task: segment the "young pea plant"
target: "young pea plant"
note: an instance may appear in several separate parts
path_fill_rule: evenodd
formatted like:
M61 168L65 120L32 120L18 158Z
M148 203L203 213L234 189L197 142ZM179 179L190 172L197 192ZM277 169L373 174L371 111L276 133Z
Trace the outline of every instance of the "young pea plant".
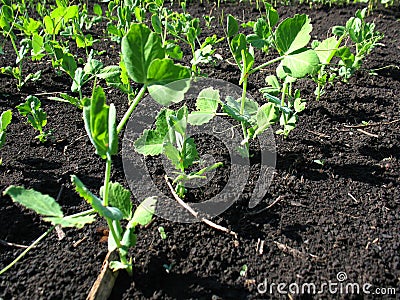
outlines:
M167 49L167 54L171 57L177 59L182 59L183 54L177 42L181 42L189 45L192 53L192 58L191 62L192 68L192 72L195 76L200 74L200 69L199 65L205 63L209 63L213 61L215 51L213 48L214 45L223 40L223 38L219 39L215 35L208 37L201 44L199 37L201 33L200 20L197 18L193 18L190 14L184 13L173 12L163 7L155 11L152 16L152 26L156 33L160 34L163 42L163 46ZM168 34L175 39L172 41L167 39Z
M83 96L82 88L88 83L94 79L100 79L107 79L114 76L119 73L119 68L115 66L110 66L104 67L103 63L98 60L93 58L94 54L93 48L87 58L87 61L83 68L79 67L72 54L68 53L64 53L61 62L61 68L64 72L68 74L72 80L71 92L80 94L78 98L64 93L59 94L59 97L49 97L49 99L64 102L68 102L72 104L81 109L83 108L83 104L88 98ZM96 84L96 80L94 80L94 85Z
M19 91L28 81L35 81L39 79L41 75L41 71L29 74L26 77L23 71L23 63L27 59L32 48L32 42L28 37L21 40L19 48L17 45L17 38L14 30L19 30L28 36L37 30L37 24L32 20L29 24L26 20L23 22L18 22L18 18L17 14L19 11L12 5L10 6L3 4L0 10L1 15L0 20L0 26L2 35L5 36L4 44L0 46L1 53L6 39L10 40L17 58L15 62L16 66L9 66L0 68L1 73L13 76L17 81L17 87Z
M181 80L190 78L191 74L190 69L179 64L174 63L173 59L167 58L167 53L158 34L150 30L145 24L133 23L129 31L123 38L121 42L121 51L122 59L120 80L123 84L127 84L128 78L137 83L143 85L133 100L118 126L117 131L120 132L147 90L154 100L163 105L168 105L172 103L176 103L182 100L185 92L188 88L188 80ZM177 82L173 87L167 86L170 82Z
M133 213L132 208L132 204L130 201L130 195L120 184L112 184L110 190L110 200L115 202L117 207L104 206L102 201L87 190L77 177L73 176L72 178L77 190L94 208L80 213L65 216L60 206L55 199L48 195L45 195L37 191L18 186L10 186L4 191L3 195L9 195L14 202L18 203L26 208L34 211L43 217L44 221L49 222L53 225L20 254L20 255L4 268L0 270L0 275L7 271L21 259L42 240L58 226L65 228L74 227L79 229L95 221L95 213L106 218L119 220L123 218L129 219L126 231L122 237L120 254L125 255L121 262L117 261L112 261L109 266L114 269L119 269L126 268L128 272L132 273L132 265L127 263L126 257L128 249L136 244L136 239L135 228L139 225L145 226L151 221L154 210L155 198L146 198ZM113 243L112 246L108 249L114 249ZM114 222L118 225L118 220Z
M41 107L41 101L36 97L31 95L26 98L25 103L22 103L16 107L21 115L26 117L29 124L40 133L36 137L41 143L46 142L48 138L52 136L52 130L44 131L44 127L47 123L47 114Z
M113 103L109 106L105 104L106 100L104 92L101 87L95 87L91 100L86 102L83 111L83 113L86 131L99 156L106 161L106 165L104 179L104 184L100 191L101 199L90 192L76 176L72 176L72 181L79 195L87 201L99 215L105 218L109 227L110 234L108 241L108 247L109 251L117 250L120 258L120 262L112 262L110 267L114 269L126 269L129 274L132 275L132 260L128 261L127 256L129 248L134 246L136 242L135 228L138 224L145 225L151 221L151 217L154 211L154 207L156 202L155 198L149 198L145 204L149 206L149 210L146 214L144 209L139 212L140 218L132 216L132 210L131 195L130 191L124 188L121 184L110 182L112 161L112 156L118 153L118 139L116 119L116 111ZM122 227L121 220L125 218L128 222L124 230Z
M179 110L175 111L168 109L162 109L156 119L156 128L152 130L147 129L143 133L134 143L135 149L140 154L152 156L163 154L167 157L177 171L176 176L173 180L176 192L180 198L184 198L187 191L185 187L185 182L195 179L205 178L204 173L208 172L222 166L222 163L216 163L200 170L188 173L186 170L198 162L199 158L195 143L193 138L187 136L187 131L188 123L190 123L188 109L184 104Z
M367 11L367 7L362 10L358 10L354 16L347 21L345 26L336 26L332 28L333 36L328 38L321 42L313 41L314 48L320 60L321 64L317 74L313 78L317 85L315 93L318 100L323 93L326 85L333 82L335 78L339 78L346 82L354 73L355 71L359 70L365 57L369 55L373 48L379 45L379 41L383 38L382 34L375 30L375 23L366 23L365 18ZM327 70L326 67L330 65L331 61L334 57L339 57L338 68L331 68ZM347 46L347 40L352 42L353 46ZM343 41L346 41L345 45L342 46Z
M307 15L296 15L292 18L288 18L283 21L273 31L273 27L277 24L279 18L277 12L269 5L266 6L267 11L265 19L261 17L254 25L254 33L246 37L243 33L238 33L239 27L238 21L232 16L228 14L227 23L227 36L229 47L236 63L241 72L240 83L243 87L242 96L238 104L231 101L229 106L235 105L238 109L236 119L240 121L242 125L243 137L243 146L242 151L244 154L249 152L249 140L261 133L271 125L275 118L267 118L267 123L258 124L256 130L252 123L245 116L257 115L257 111L254 111L257 107L249 102L246 96L249 77L252 74L266 67L275 63L280 62L276 70L277 76L281 79L285 80L286 87L292 80L305 77L310 74L314 74L317 70L320 62L318 56L314 50L306 48L311 38L310 33L313 28ZM275 48L279 54L279 56L254 68L255 58L254 47L267 52L270 47ZM263 106L259 115L265 114L269 116L275 115L277 107L283 112L282 113L287 114L285 110L285 98L287 94L285 86L282 99L276 108L276 101L268 102L269 106Z
M6 130L8 126L11 122L12 118L12 111L10 110L9 110L2 112L2 114L0 116L0 149L3 147L6 141ZM2 160L0 157L0 165L2 165Z
M279 108L280 114L279 123L282 128L276 131L277 134L281 134L287 137L290 132L294 129L298 120L298 114L304 110L306 106L306 101L300 97L300 90L297 89L293 92L293 84L295 83L296 79L289 76L285 77L283 84L281 84L278 78L274 75L268 75L265 80L268 86L260 89L260 91L263 95L269 102L274 103L277 108ZM277 97L281 95L280 99Z

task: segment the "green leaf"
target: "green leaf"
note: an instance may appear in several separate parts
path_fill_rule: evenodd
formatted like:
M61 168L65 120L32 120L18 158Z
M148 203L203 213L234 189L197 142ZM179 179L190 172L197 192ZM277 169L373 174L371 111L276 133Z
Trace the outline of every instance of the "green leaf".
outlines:
M277 28L275 34L276 40L276 44L277 48L281 55L284 54L289 54L293 52L306 46L311 38L310 33L312 30L312 25L310 24L310 20L308 16L304 14L300 15L296 15L292 18L288 18L283 21Z
M9 186L3 193L3 195L9 195L13 201L18 203L29 209L33 210L37 213L43 216L50 217L58 217L62 218L63 214L61 208L54 198L53 198L48 195L44 195L37 191L30 189L26 189L22 187L16 186Z
M152 85L152 84L163 85L167 84L171 82L183 79L190 78L191 73L189 68L178 64L174 64L173 59L164 58L162 59L154 59L150 64L148 68L147 79L147 84Z
M149 197L144 200L137 208L134 213L133 217L129 223L127 227L130 228L135 227L139 225L145 226L151 222L154 212L156 207L157 199L156 197Z
M185 144L186 142L185 153L183 153L183 165L184 169L185 169L193 165L194 161L198 160L199 156L196 147L196 145L193 138L189 138L185 140Z
M45 26L45 30L44 28L46 34L53 35L51 34L55 33L54 23L50 16L45 16L43 19L43 21Z
M338 40L334 37L330 37L321 42L318 46L314 49L316 53L317 54L321 64L325 65L329 64L331 60L335 54L337 50L337 46Z
M123 216L122 212L118 208L112 207L107 207L103 206L102 201L88 190L84 184L74 175L72 175L71 180L76 190L81 197L86 200L99 215L108 219L115 220L122 220Z
M95 5L94 3L93 10L94 14L96 14L98 16L102 16L102 9L100 5L96 3Z
M10 110L9 110L2 112L2 113L0 117L0 131L5 131L7 127L11 122L12 118L12 111Z
M62 67L65 72L72 78L76 77L75 76L75 72L77 68L77 64L72 54L70 53L66 53L63 55L62 62Z
M101 61L94 59L90 58L85 65L83 71L84 69L85 74L91 75L95 75L99 73L103 67L103 63Z
M107 66L102 69L96 76L99 78L107 80L108 79L113 77L118 76L121 74L121 70L119 66L113 65L109 66Z
M165 57L165 51L162 47L160 36L153 32L144 24L132 24L132 25L128 33L123 38L121 44L122 49L121 49L123 60L129 75L132 80L138 83L147 83L147 75L149 67L152 61L156 59L161 59Z
M188 116L188 123L192 125L201 125L207 123L212 119L213 119L215 115L216 114L211 112L193 111L195 112L191 112Z
M295 78L302 78L309 74L313 74L317 72L319 68L319 64L320 62L318 56L314 50L307 50L300 52L291 54L285 57L282 61L280 65L282 66L284 72L288 75Z
M246 39L245 35L241 34L237 34L232 40L231 43L231 47L236 63L241 70L242 70L242 63L241 65L242 59L242 52L246 53L248 52Z
M182 169L180 168L181 158L180 153L176 147L169 142L165 144L164 145L163 152L168 159L169 159L176 169L180 171Z
M92 223L96 220L94 215L87 215L89 216L84 216L74 217L72 218L67 216L63 218L61 217L48 217L44 218L45 221L50 222L54 225L59 225L62 227L74 227L79 229L84 227L84 225Z
M122 238L121 243L122 247L122 251L124 251L127 253L129 249L130 248L135 246L137 241L137 236L135 233L135 228L133 227L128 227L125 231Z
M296 98L294 102L294 106L295 112L299 112L303 111L306 107L306 102L304 100L300 98Z
M84 72L83 73L83 69L79 67L75 71L73 79L73 82L71 86L71 91L73 92L79 92L84 84L86 76Z
M276 25L279 19L279 16L277 12L271 4L265 1L263 1L265 7L266 13L266 20L269 24L271 28Z
M155 101L164 106L167 106L173 103L177 103L183 100L185 96L185 94L188 90L190 86L190 79L183 79L181 80L174 81L165 85L159 84L153 84L148 87L148 91L151 96Z
M237 34L239 26L237 20L232 15L228 15L227 18L227 37L229 38Z
M164 140L168 132L167 111L165 108L159 114L156 119L156 130L145 130L141 136L135 141L134 146L136 151L141 154L146 155L152 155L152 156L160 154L163 152L163 148Z
M213 86L202 90L199 94L196 100L196 107L198 111L215 113L217 111L220 98L219 90L214 90Z
M34 33L32 37L32 47L33 55L37 55L38 54L42 51L44 43L43 41L44 41L43 37L39 35L36 33Z
M105 104L106 100L104 90L100 87L96 87L93 91L92 98L90 103L86 103L83 109L85 125L86 131L93 145L95 146L97 154L104 159L107 159L107 154L113 155L117 153L118 149L118 144L117 146L118 139L116 133L116 114L114 105L109 106Z
M157 14L153 14L151 17L151 23L154 30L157 34L162 34L162 32L163 30L161 21L158 15Z
M110 182L109 187L108 201L110 206L118 208L121 212L123 216L124 219L130 220L132 217L132 208L131 195L130 191L124 188L121 184L117 183ZM102 187L99 194L104 195L104 187Z
M183 56L183 51L182 51L180 46L172 42L167 41L167 44L165 48L167 54L170 58L178 60L182 60Z
M243 114L240 114L241 106L241 99L235 100L233 97L229 96L226 98L226 102L227 103L223 104L223 111L229 115L231 117L240 122L246 122L247 125L251 125L255 122L254 118L258 110L258 104L254 101L247 98L245 100L245 105Z
M208 166L196 172L194 172L194 175L202 176L205 173L213 170L219 167L223 166L223 163L221 162L216 163L212 164L214 165Z
M276 107L274 103L267 103L260 107L256 117L257 119L257 125L258 127L254 135L255 136L260 134L261 133L271 125L275 123L278 119L279 115L279 111L277 107Z
M113 272L120 270L126 269L131 266L128 264L123 263L119 261L111 261L109 264L109 268L113 270Z

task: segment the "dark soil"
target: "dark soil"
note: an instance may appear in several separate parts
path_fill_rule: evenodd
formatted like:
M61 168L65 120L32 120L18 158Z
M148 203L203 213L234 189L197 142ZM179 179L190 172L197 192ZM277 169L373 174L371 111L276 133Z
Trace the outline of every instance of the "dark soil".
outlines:
M383 45L375 49L348 84L339 83L329 89L319 102L313 100L313 85L301 83L302 96L308 99L308 107L301 115L297 127L287 139L276 136L277 161L275 177L261 204L251 210L247 206L247 193L227 211L213 221L238 232L238 240L199 223L185 224L172 223L157 217L148 228L140 230L137 247L130 252L135 261L133 279L121 272L112 294L111 299L253 299L276 298L277 294L260 294L256 287L261 283L314 283L317 287L337 280L337 273L345 272L348 278L344 283L372 284L371 293L377 288L396 288L397 298L400 293L400 188L400 122L393 122L400 119L400 72L395 66L399 66L400 14L398 8L375 10L367 19L375 21L377 29L384 34ZM0 167L0 191L11 185L22 185L56 197L62 189L59 201L65 213L70 214L88 209L88 205L71 189L70 175L75 174L95 193L101 187L105 163L96 156L84 129L81 111L68 104L47 100L47 95L38 95L48 116L48 127L55 131L54 140L41 144L34 138L36 134L14 108L30 94L70 91L70 80L65 76L56 76L49 62L26 63L28 72L45 69L40 82L28 83L19 93L14 80L4 76L0 77L0 110L13 109L13 120L7 135L7 143L0 151L4 163ZM101 229L105 224L101 220L82 229L65 229L66 237L60 242L54 232L0 278L0 299L84 299L97 275L107 251ZM14 204L8 197L1 196L0 215L0 239L9 242L28 245L50 227L35 214ZM326 7L310 9L304 5L278 8L281 18L304 12L309 15L314 26L313 37L323 39L332 26L344 24L359 7L331 8ZM240 75L236 68L224 61L201 69L212 78L218 78L237 84ZM212 10L217 19L222 9L241 18L256 20L258 11L242 4L225 6ZM118 63L119 45L111 49L109 41L103 41L94 47L108 51L101 57L105 65ZM108 88L108 101L116 104L120 119L127 106L126 95ZM0 269L11 262L22 250L0 244ZM264 86L264 76L273 72L272 68L251 77L250 93L262 102L258 89ZM322 295L301 295L303 299L352 298L366 298L366 295L330 294L326 292ZM120 155L113 165L112 180L126 184ZM210 12L211 6L190 4L189 13L199 17ZM5 55L0 58L1 67L15 60L10 45L6 44ZM361 128L374 136L343 125L356 125L368 121L382 125ZM216 143L202 150L221 155ZM203 33L223 35L222 28L214 27ZM222 44L217 52L228 59L226 45ZM169 237L164 241L158 232L161 225ZM245 264L249 269L243 277L239 272ZM268 209L262 210L279 197L280 201ZM369 295L370 299L396 297ZM201 192L191 191L190 197L200 196ZM256 181L258 174L254 173L248 182ZM264 245L262 253L256 247L262 241ZM323 167L313 160L325 160ZM381 69L371 75L370 69Z

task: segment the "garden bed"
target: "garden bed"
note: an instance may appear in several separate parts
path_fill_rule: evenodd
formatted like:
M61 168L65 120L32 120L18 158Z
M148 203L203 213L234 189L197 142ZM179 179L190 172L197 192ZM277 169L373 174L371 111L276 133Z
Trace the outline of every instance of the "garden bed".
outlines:
M111 295L112 299L150 298L155 299L258 299L268 297L256 290L260 283L314 283L318 287L329 281L337 281L338 272L346 272L348 283L371 284L374 288L396 288L397 297L400 293L400 187L400 72L398 68L400 29L398 8L376 10L368 17L384 35L383 46L377 47L347 84L339 83L328 89L319 102L314 100L313 87L307 82L302 83L303 97L307 99L307 108L300 116L296 129L286 139L276 135L277 164L274 179L261 204L252 209L247 208L246 196L213 221L237 232L238 239L210 228L203 223L183 224L170 222L158 217L147 227L140 229L137 246L129 252L134 257L133 278L121 271ZM15 112L7 133L7 142L0 152L3 163L0 167L0 190L4 191L9 185L21 185L58 198L65 214L77 213L90 207L74 192L69 176L75 174L94 192L103 185L104 163L95 153L85 131L81 111L69 104L47 100L48 93L70 91L71 80L65 75L56 76L49 61L26 64L30 72L44 70L40 81L26 84L19 92L15 87L15 82L8 77L0 76L0 111L13 109L28 96L36 93L49 117L47 127L54 130L54 139L42 144L34 138L36 132ZM64 229L66 237L60 241L54 232L0 278L0 299L84 299L97 276L107 252L107 243L103 243L106 223L101 220L80 229ZM13 203L9 197L1 196L0 215L0 240L28 246L50 226L35 214ZM309 8L305 6L277 7L282 19L298 13L309 14L313 27L312 38L324 39L332 26L345 23L360 6ZM238 84L241 72L224 59L215 65L202 67L202 72L211 77ZM217 19L222 10L241 19L255 20L259 14L252 6L227 4L212 10ZM100 58L105 65L119 64L119 45L103 40L92 47L107 50ZM272 67L252 76L249 91L258 102L263 101L258 89L265 86L264 76L275 71ZM115 103L118 113L128 108L126 95L114 89L106 89L107 103ZM0 269L10 262L23 250L0 244ZM112 180L125 183L122 160L120 154L113 162ZM211 5L189 4L188 10L195 18L210 13ZM4 66L15 60L10 43L6 45L0 63ZM217 46L217 53L227 60L229 51L225 41ZM204 34L224 35L222 27L204 28ZM158 231L161 225L168 237L162 240ZM211 147L207 153L218 153L220 149ZM356 298L357 295L340 295L339 298ZM358 126L363 122L371 122L366 126Z

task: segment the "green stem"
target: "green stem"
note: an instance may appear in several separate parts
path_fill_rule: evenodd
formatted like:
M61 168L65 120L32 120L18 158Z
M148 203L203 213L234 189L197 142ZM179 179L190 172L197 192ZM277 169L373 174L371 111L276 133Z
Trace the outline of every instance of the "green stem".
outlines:
M107 223L113 238L115 242L118 249L121 248L120 238L119 237L116 232L111 219L106 218Z
M247 86L248 78L247 75L243 81L243 87L242 92L241 103L240 114L243 115L244 113L247 90ZM247 139L247 132L246 125L244 121L241 122L242 128L243 136L245 140ZM247 140L245 144L246 149L249 150L249 144Z
M253 69L248 72L248 75L252 74L272 64L280 61L284 59L285 57L286 56L281 56L279 57L262 64L259 66Z
M27 248L13 261L11 263L1 270L0 271L0 276L14 265L23 257L33 248L43 239L52 231L55 229L55 226L53 226L50 228L37 239Z
M111 169L112 161L111 156L108 152L107 154L106 167L105 171L104 184L104 193L103 198L104 202L104 206L108 206L108 197L109 185L111 173Z
M283 85L281 100L281 106L285 106L285 97L287 93L287 85L286 81Z
M120 122L117 127L117 133L119 134L122 129L125 125L128 120L129 120L130 116L133 112L136 107L142 98L147 88L147 85L145 84L138 93L127 111Z
M120 260L123 264L127 265L129 265L129 266L125 269L130 277L131 275L132 277L133 273L132 266L130 265L126 257L127 256L120 253L122 252L119 252Z

